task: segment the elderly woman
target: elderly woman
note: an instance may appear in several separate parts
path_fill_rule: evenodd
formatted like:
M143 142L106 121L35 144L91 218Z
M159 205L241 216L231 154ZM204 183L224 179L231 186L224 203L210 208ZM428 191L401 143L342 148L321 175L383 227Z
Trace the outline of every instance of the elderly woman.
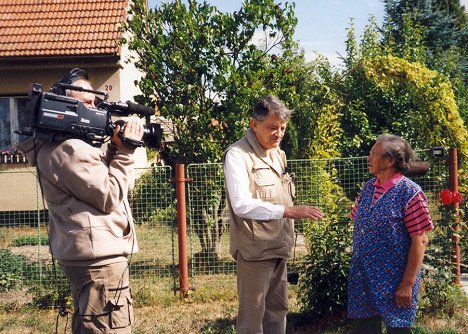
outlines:
M420 282L420 270L428 240L425 232L433 229L432 219L429 214L427 199L420 186L406 177L416 164L414 151L406 141L397 136L386 134L379 136L368 158L368 171L375 176L364 185L350 215L354 222L353 249L349 279L348 296L348 317L361 319L352 333L381 334L383 321L389 334L398 333L410 333L416 316L417 300Z

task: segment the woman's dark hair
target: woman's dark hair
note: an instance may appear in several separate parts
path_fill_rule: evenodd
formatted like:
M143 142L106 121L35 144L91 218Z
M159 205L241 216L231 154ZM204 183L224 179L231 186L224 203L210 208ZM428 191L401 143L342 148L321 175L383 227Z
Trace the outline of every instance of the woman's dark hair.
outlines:
M384 134L377 137L376 143L380 142L384 144L383 147L385 152L384 156L390 157L394 159L395 163L394 167L403 174L407 176L421 176L427 173L429 167L429 163L418 160L414 151L407 141L395 135L389 134Z

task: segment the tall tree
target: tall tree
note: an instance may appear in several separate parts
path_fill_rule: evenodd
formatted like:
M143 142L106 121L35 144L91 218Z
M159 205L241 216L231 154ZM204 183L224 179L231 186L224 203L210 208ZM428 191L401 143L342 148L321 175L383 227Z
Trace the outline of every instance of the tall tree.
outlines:
M164 2L153 10L144 7L145 0L133 0L130 7L130 18L125 27L130 37L124 40L137 57L131 60L144 74L143 78L137 83L143 94L136 99L140 102L155 103L162 116L171 120L174 126L174 142L166 153L172 161L180 163L219 162L226 147L240 138L248 125L249 115L253 104L261 96L271 92L271 86L263 84L270 79L275 67L274 58L286 63L296 45L292 39L297 20L294 16L294 3L277 4L274 0L246 0L238 11L231 13L223 13L206 1L189 0L187 4L179 0ZM203 253L217 257L223 228L222 212L224 204L224 186L218 182L220 171L214 168L212 177L201 180L197 187L192 187L191 198L195 198L197 207L192 216L192 225L199 238ZM255 43L256 36L261 36L261 42Z
M283 52L295 46L292 40L297 19L294 16L294 5L287 3L280 5L271 0L246 0L240 9L232 13L223 13L205 1L190 0L187 5L179 0L164 2L154 9L146 10L143 0L134 0L130 8L130 19L125 27L131 37L125 40L138 57L133 59L135 66L145 74L138 84L144 94L138 99L156 104L161 114L174 122L174 143L168 153L173 160L183 163L218 161L227 145L237 140L248 123L248 115L253 101L266 92L261 81L269 66L272 51ZM255 36L263 36L262 43L254 43Z
M443 145L459 147L466 157L468 153L467 140L467 130L460 116L453 89L448 78L439 72L430 70L422 63L425 58L422 52L425 48L418 40L418 34L414 32L417 27L404 26L403 37L397 46L389 39L384 39L384 43L376 44L376 37L370 38L365 36L374 36L378 29L373 23L366 27L363 39L358 47L348 48L352 51L345 60L346 68L337 86L344 102L340 111L343 115L342 122L344 137L340 145L340 150L350 156L365 155L376 137L383 132L389 132L404 136L417 148L424 148L428 146ZM348 36L347 45L357 45L352 28ZM409 39L405 34L413 34Z
M385 44L391 44L395 46L394 54L409 60L414 61L397 52L402 45L409 45L405 39L411 36L406 33L408 25L417 27L421 34L421 42L425 49L426 56L424 61L418 60L429 68L437 71L449 78L454 88L455 96L462 118L468 123L468 14L465 8L461 5L459 0L384 0L386 15L385 25L386 37Z
M387 19L394 27L393 32L393 36L398 40L401 36L403 22L405 14L411 14L415 21L422 26L426 27L425 36L425 45L433 52L440 50L446 50L453 46L458 46L466 49L467 47L463 41L467 36L467 14L464 9L459 0L384 0Z

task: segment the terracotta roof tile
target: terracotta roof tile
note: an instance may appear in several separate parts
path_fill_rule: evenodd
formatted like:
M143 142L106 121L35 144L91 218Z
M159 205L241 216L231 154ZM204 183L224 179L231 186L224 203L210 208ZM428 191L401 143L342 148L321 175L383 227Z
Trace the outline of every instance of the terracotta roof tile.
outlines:
M128 0L0 0L0 57L14 57L60 55L66 56L87 55L118 54L119 50L117 42L120 37L119 25L126 21Z

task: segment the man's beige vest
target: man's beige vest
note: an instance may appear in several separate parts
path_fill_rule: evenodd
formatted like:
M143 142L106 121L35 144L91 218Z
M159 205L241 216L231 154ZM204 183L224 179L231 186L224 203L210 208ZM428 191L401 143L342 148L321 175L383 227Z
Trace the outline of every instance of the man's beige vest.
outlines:
M284 218L266 221L247 219L236 216L232 209L228 191L227 200L230 213L230 253L236 259L238 251L245 260L262 260L274 258L284 258L291 257L291 251L294 240L294 231L293 220ZM268 158L264 150L258 142L252 130L248 129L244 138L231 145L226 151L234 150L242 155L245 165L238 168L245 168L249 176L249 188L253 198L259 198L265 201L288 207L293 205L294 187L292 177L286 172L286 157L284 152L278 149L281 159L283 171L276 171Z

